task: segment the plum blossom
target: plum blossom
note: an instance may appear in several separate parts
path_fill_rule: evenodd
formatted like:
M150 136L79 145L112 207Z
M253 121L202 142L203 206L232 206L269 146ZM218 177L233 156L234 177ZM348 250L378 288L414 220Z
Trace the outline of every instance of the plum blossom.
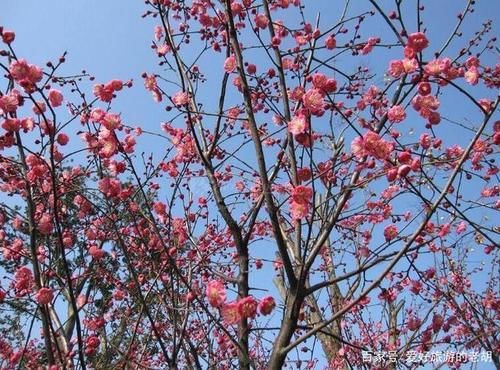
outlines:
M294 116L290 122L288 124L288 130L291 134L296 135L306 133L309 128L309 124L307 119L304 115L300 115L298 116Z
M420 32L416 32L409 35L408 40L407 46L411 49L416 53L418 53L424 50L429 44L429 42L427 38L424 33Z
M257 311L258 303L256 299L252 296L248 296L243 298L242 298L237 301L238 311L241 317L246 318L255 318Z
M99 189L105 196L110 198L115 197L119 195L121 191L121 183L118 179L114 178L106 177L102 179L101 179L98 184Z
M331 50L335 48L337 44L334 36L329 36L325 41L325 47L329 50Z
M209 302L211 306L216 307L221 307L224 303L226 299L226 293L224 285L221 281L215 280L211 280L207 285L206 291L206 295Z
M477 68L478 67L472 66L465 72L464 76L465 80L471 85L477 85L477 84L479 81L479 72Z
M393 149L393 144L384 140L376 133L372 131L369 131L361 137L357 137L352 141L351 145L351 149L353 153L356 157L361 158L366 155L371 155L378 159L383 160L388 159Z
M238 303L236 302L231 302L222 306L221 310L221 314L224 322L229 325L232 325L237 323L241 318L238 307Z
M15 39L15 34L13 31L7 30L3 30L3 32L1 32L2 41L6 44L11 44Z
M48 99L52 107L57 107L61 105L63 100L64 99L62 94L60 91L53 89L51 89L48 94Z
M290 208L292 219L297 220L301 219L307 216L313 192L311 188L303 185L299 185L292 190L290 205Z
M254 19L254 21L257 27L263 29L264 29L268 26L269 22L269 20L265 14L257 14Z
M15 271L14 278L14 286L17 294L21 296L26 294L31 288L34 282L33 275L32 271L26 266L22 266Z
M8 94L6 94L0 97L0 114L3 114L12 113L16 111L18 107L19 103L19 91L15 90L13 90Z
M177 92L172 98L172 102L177 106L182 106L188 103L189 101L189 95L185 92L179 91L181 92Z
M388 114L388 120L392 123L398 123L403 121L406 117L406 113L404 109L401 105L393 105L389 110L387 114Z
M237 66L237 64L236 59L234 55L232 55L227 58L226 59L224 63L224 71L227 73L231 73L235 71Z
M274 309L276 305L274 298L271 296L266 296L260 300L258 307L260 313L265 316L270 314Z
M46 213L44 213L41 217L38 222L38 229L41 234L45 234L46 235L51 233L53 229L53 227L52 218L50 214Z
M392 224L391 225L387 225L384 229L384 236L386 241L389 241L397 237L398 233L398 230L396 226Z
M39 304L44 305L51 303L53 299L53 293L52 289L44 287L40 289L36 295L36 300Z
M36 84L42 80L43 76L43 72L38 66L30 64L24 59L19 59L12 62L10 66L9 71L13 79L28 92L33 92Z
M144 85L146 89L152 93L153 99L156 102L161 102L162 100L162 95L157 83L156 77L154 75L150 75L146 73L145 72L142 76L144 79Z
M316 88L314 88L306 91L302 98L303 103L305 108L310 110L314 115L323 110L324 105L323 94L321 90Z
M63 133L59 133L56 138L56 141L62 146L66 145L69 141L69 136L67 134Z
M373 49L373 48L380 40L379 38L371 37L367 40L367 41L363 48L362 48L360 52L362 55L366 55L370 53Z
M94 95L100 100L104 102L110 102L114 97L114 92L122 90L123 86L123 82L119 80L112 80L105 84L98 84L94 86L93 91Z

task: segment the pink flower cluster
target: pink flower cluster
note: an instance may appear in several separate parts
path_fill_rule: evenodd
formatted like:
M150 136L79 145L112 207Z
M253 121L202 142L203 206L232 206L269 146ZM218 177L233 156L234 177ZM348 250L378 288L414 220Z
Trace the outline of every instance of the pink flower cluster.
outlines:
M18 90L13 89L9 93L4 95L0 97L0 114L15 113L22 100L20 93Z
M439 108L440 104L439 100L435 96L431 95L424 95L418 94L413 98L411 102L412 106L420 115L422 117L428 120L429 124L434 125L438 124L441 120L441 116L437 110Z
M36 295L36 301L41 305L45 305L51 303L53 299L53 293L52 289L44 287L40 289Z
M142 76L144 79L144 85L146 89L152 93L153 98L155 102L161 102L162 100L162 95L157 83L156 77L154 75L150 75L146 73L145 72Z
M372 131L368 131L361 137L357 137L352 141L351 145L351 149L353 153L356 157L361 158L367 155L370 155L380 160L384 160L388 159L394 147L393 143L388 142L383 139L376 133Z
M98 84L94 86L93 92L96 97L100 100L104 102L110 102L114 97L114 93L123 89L123 82L119 80L113 80L105 84Z
M24 59L19 59L12 62L10 66L9 71L12 77L19 85L23 87L26 92L30 93L34 91L37 83L41 81L43 77L43 73L41 69L37 66L30 64Z
M290 202L290 210L292 219L297 220L304 218L308 215L313 192L311 188L303 185L300 185L293 188L291 195Z
M232 302L226 302L227 294L223 283L218 280L212 280L208 282L206 290L206 296L211 306L214 307L219 308L223 319L226 324L231 325L235 324L242 319L252 319L256 317L258 311L263 315L268 315L272 312L276 305L273 297L267 296L258 301L255 297L251 296L244 297Z

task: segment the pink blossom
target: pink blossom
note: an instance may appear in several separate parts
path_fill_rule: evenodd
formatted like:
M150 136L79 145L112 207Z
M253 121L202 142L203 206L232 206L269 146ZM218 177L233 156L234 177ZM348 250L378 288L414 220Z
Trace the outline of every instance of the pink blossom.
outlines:
M420 281L416 280L411 280L410 283L410 291L415 294L419 294L422 288L422 284Z
M16 111L19 104L19 93L16 89L11 92L12 93L6 94L0 97L0 114L12 113Z
M466 225L465 221L462 221L456 228L457 235L458 234L462 234L466 229Z
M329 36L325 41L325 47L329 50L331 50L335 48L336 46L336 40L334 36Z
M238 311L241 317L246 318L253 318L256 316L258 304L257 300L252 296L249 296L242 298L237 301L238 309Z
M302 98L303 103L305 108L310 110L312 113L316 113L323 110L324 104L323 95L321 91L321 90L314 88L306 91Z
M374 46L379 42L379 40L378 38L370 37L367 41L363 48L362 48L360 53L363 55L367 55L368 54L372 51Z
M392 60L389 65L388 74L395 78L399 78L404 74L408 74L414 72L418 67L418 63L415 58L410 59L406 58L402 60Z
M89 336L86 341L86 345L89 347L94 348L98 347L100 345L100 341L98 337L94 336Z
M17 119L7 119L5 120L4 120L1 126L2 128L8 132L12 132L19 131L19 130L21 127L21 120Z
M162 100L162 95L157 83L156 77L153 75L149 75L145 73L141 76L144 78L144 85L146 89L152 93L154 101L159 102L163 101Z
M337 82L336 80L331 78L327 78L324 74L319 73L315 73L313 76L312 81L314 87L321 90L322 92L327 93L334 92L337 88Z
M53 299L53 291L49 288L44 287L40 289L36 295L36 300L39 304L44 305L51 303Z
M105 114L101 121L102 125L108 130L112 130L117 129L121 126L121 118L119 114L113 113L108 113L106 114Z
M160 25L156 25L154 29L154 36L157 41L159 41L163 36L163 29Z
M299 220L306 217L309 211L309 206L308 204L293 202L293 200L290 204L290 208L291 216L293 220Z
M14 80L20 85L27 91L29 92L33 91L35 86L43 77L43 73L41 69L37 66L28 63L23 58L18 60L14 60L10 65L9 71Z
M382 292L378 295L379 299L384 300L388 302L393 302L396 300L398 293L394 288L390 288L388 289L383 289Z
M371 155L378 159L384 160L389 158L394 146L390 143L384 140L376 133L372 131L369 131L361 137L356 137L351 144L351 149L353 153L356 157L361 158L366 155Z
M49 234L53 231L53 227L52 218L50 214L46 213L44 213L41 217L38 222L38 228L39 232L46 235Z
M63 100L63 96L61 92L57 90L53 89L51 89L48 94L48 99L52 107L57 107L61 105Z
M392 60L389 65L388 74L393 77L398 79L401 75L405 73L405 71L403 63L401 60Z
M181 92L177 92L172 98L173 103L177 106L181 106L187 104L189 101L189 95L185 92L179 91Z
M420 95L425 96L429 95L431 92L431 86L429 82L424 81L424 82L419 83L418 87L418 91Z
M235 71L237 66L236 58L234 55L230 55L232 56L227 57L224 63L224 71L227 73L231 73Z
M274 309L276 305L274 298L271 296L266 296L260 300L258 307L260 313L265 316L270 314Z
M67 144L69 141L69 136L64 133L59 133L57 136L56 140L59 144L63 146Z
M402 178L406 176L411 172L411 168L409 165L405 164L404 164L399 167L397 172L398 176L398 177Z
M1 32L2 41L6 44L11 44L15 39L15 33L12 31L7 30L3 30L2 34Z
M223 305L226 300L226 293L224 285L221 281L215 280L211 280L207 285L206 291L206 295L211 306L215 307L219 307Z
M384 229L384 236L387 242L395 238L398 234L398 230L396 226L392 224L391 225L387 225Z
M477 68L478 67L472 66L465 72L464 76L465 80L471 85L475 85L478 83L479 79L479 72Z
M265 14L257 14L254 19L254 21L257 27L263 29L264 29L268 26L269 22L269 20Z
M416 53L420 52L426 48L429 44L429 42L427 38L424 33L420 32L409 34L407 46L410 48Z
M409 330L414 331L418 330L421 325L421 320L415 316L414 315L410 315L407 321L407 326Z
M288 131L294 135L296 135L304 133L308 130L309 126L309 124L307 118L302 115L298 115L300 116L294 116L290 122L288 124Z
M313 193L312 188L302 185L300 185L295 187L292 191L291 198L293 202L301 204L306 204L306 205L310 203Z
M104 102L110 102L113 98L114 91L111 86L107 86L100 84L94 86L93 91L94 95L100 100Z
M304 167L297 170L297 176L299 181L306 181L310 179L312 175L311 170L308 168Z
M170 46L168 44L164 43L156 48L157 55L161 57L162 57L169 53L171 50Z
M396 180L398 173L398 169L396 168L389 168L386 173L386 177L389 182Z
M33 105L32 109L33 113L37 115L40 115L46 112L46 104L42 101L38 101Z
M30 290L34 282L33 275L32 271L26 266L22 266L16 270L14 276L15 282L14 286L18 294L22 295L26 294L28 290Z
M388 114L388 120L392 123L398 123L403 121L406 117L406 113L404 109L401 105L394 105L389 109Z
M121 191L121 184L119 180L115 178L105 177L99 181L98 186L100 191L105 194L105 196L110 198L118 196Z
M434 333L437 333L442 328L444 321L444 319L442 315L438 314L434 314L432 320L432 328Z
M97 260L101 259L105 256L106 252L100 248L99 248L95 245L91 245L88 251L89 251L89 255L93 258Z
M108 84L114 91L118 91L122 90L123 86L123 82L120 80L115 79L108 82L107 86Z
M238 308L238 303L236 302L231 302L222 306L221 311L221 313L223 320L226 324L231 325L236 324L241 318Z

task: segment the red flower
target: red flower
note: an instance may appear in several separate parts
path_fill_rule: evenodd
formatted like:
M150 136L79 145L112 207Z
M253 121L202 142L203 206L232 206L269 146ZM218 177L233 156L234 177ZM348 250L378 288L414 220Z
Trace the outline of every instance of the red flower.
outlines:
M398 230L396 226L391 224L391 225L386 226L384 229L384 236L387 242L395 238L398 234Z
M229 325L232 325L237 323L241 318L238 308L238 303L236 302L232 302L224 305L221 310L222 317L225 323Z
M230 73L234 72L237 66L236 59L234 55L230 55L225 61L224 64L224 70L226 73Z
M309 204L311 200L313 193L312 189L309 187L302 185L298 185L300 186L295 187L292 192L292 201L296 203L303 204Z
M211 280L207 285L206 291L206 295L211 306L215 307L219 307L225 302L226 298L226 293L225 288L223 283L217 280Z
M267 296L263 298L262 298L258 306L259 312L263 315L268 315L272 312L276 305L274 298L271 296Z
M242 318L254 318L256 314L257 310L258 304L257 300L252 296L248 296L241 299L237 301L239 315L240 314Z
M61 105L64 98L60 91L53 89L51 89L48 94L48 99L52 107L57 107Z
M429 44L429 42L427 38L424 33L420 32L415 32L417 33L413 33L408 37L408 41L407 46L410 48L416 53L420 52L426 48Z
M39 304L44 305L51 303L53 299L53 291L49 288L44 287L40 289L36 295L36 300Z

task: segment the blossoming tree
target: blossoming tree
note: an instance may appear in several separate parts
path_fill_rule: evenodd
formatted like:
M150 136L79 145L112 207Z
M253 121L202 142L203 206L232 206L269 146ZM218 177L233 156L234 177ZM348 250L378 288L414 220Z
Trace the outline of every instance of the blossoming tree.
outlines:
M352 368L388 369L419 367L423 360L411 360L408 355L451 350L487 353L499 368L498 230L494 216L500 205L496 156L500 139L500 122L497 117L500 65L496 65L498 48L488 19L468 35L477 5L467 0L450 30L439 30L426 18L427 12L442 12L443 3L425 5L423 1L345 1L342 7L328 2L289 0L145 0L145 16L155 23L151 46L159 65L145 66L141 79L165 117L152 129L127 123L127 110L119 112L112 107L128 89L143 89L128 79L97 83L87 74L68 76L60 72L65 56L42 67L30 63L30 56L16 54L16 33L2 27L0 114L0 331L0 369L38 369L209 369ZM443 358L451 368L474 359ZM395 359L368 360L375 353L391 354ZM141 144L149 143L148 153L138 151Z

